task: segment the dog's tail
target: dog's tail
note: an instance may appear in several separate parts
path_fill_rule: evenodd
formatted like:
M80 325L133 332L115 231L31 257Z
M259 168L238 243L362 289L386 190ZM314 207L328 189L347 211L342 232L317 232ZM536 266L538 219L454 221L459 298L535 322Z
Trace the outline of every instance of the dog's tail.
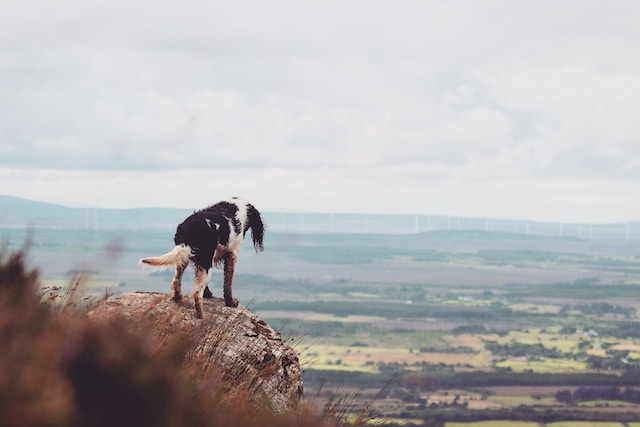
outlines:
M247 207L247 213L249 224L249 228L251 228L252 238L254 247L256 252L260 252L264 250L263 242L264 232L267 226L264 224L260 213L253 205L249 204Z
M179 265L181 264L186 265L189 261L192 254L192 250L190 246L183 244L175 246L172 251L157 257L153 257L143 258L139 260L139 264L145 264L153 266L164 266Z

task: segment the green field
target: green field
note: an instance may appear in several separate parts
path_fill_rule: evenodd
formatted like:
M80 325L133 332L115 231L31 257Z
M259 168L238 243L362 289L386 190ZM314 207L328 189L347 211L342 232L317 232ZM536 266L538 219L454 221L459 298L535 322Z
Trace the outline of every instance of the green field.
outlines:
M467 423L463 422L447 422L444 427L539 427L539 424L534 422L519 421L497 420L490 420L492 421L487 421L471 422Z

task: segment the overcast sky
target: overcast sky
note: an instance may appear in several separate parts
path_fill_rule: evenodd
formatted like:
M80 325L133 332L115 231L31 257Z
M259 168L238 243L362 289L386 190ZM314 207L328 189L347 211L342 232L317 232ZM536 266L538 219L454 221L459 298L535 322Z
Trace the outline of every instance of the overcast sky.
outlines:
M2 0L0 20L0 193L79 207L202 207L232 195L244 196L264 211L391 213L434 214L581 222L603 222L640 219L640 1L487 0L483 1L363 1L71 0Z

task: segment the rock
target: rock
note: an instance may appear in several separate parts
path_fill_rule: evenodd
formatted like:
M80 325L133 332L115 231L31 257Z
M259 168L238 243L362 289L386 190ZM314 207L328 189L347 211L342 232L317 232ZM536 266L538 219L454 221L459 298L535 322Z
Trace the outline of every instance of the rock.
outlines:
M162 342L179 333L188 338L188 349L184 357L184 363L192 365L203 375L221 375L222 382L230 385L230 389L246 390L256 405L266 405L278 413L294 410L298 406L303 390L302 373L296 351L282 339L281 334L242 305L235 308L227 307L221 298L205 299L203 304L204 320L195 318L192 298L184 297L182 303L176 303L166 294L136 292L118 296L108 300L90 313L92 317L119 315L136 322L144 318L151 320L156 337Z

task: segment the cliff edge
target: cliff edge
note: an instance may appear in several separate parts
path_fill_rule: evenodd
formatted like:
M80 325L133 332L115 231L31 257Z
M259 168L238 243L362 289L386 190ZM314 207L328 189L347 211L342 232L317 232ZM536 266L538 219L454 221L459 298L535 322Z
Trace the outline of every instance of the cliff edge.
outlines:
M236 388L248 392L256 405L265 405L275 412L285 412L296 409L303 392L302 372L297 353L288 343L284 341L279 333L241 304L236 308L227 307L221 298L205 299L203 305L204 319L196 319L193 313L193 301L189 298L184 298L182 303L176 303L166 294L135 292L117 296L107 300L89 314L93 317L121 316L135 324L143 319L150 322L156 339L162 342L177 336L186 337L187 347L183 364L193 366L196 372L204 377L215 375L232 390Z

